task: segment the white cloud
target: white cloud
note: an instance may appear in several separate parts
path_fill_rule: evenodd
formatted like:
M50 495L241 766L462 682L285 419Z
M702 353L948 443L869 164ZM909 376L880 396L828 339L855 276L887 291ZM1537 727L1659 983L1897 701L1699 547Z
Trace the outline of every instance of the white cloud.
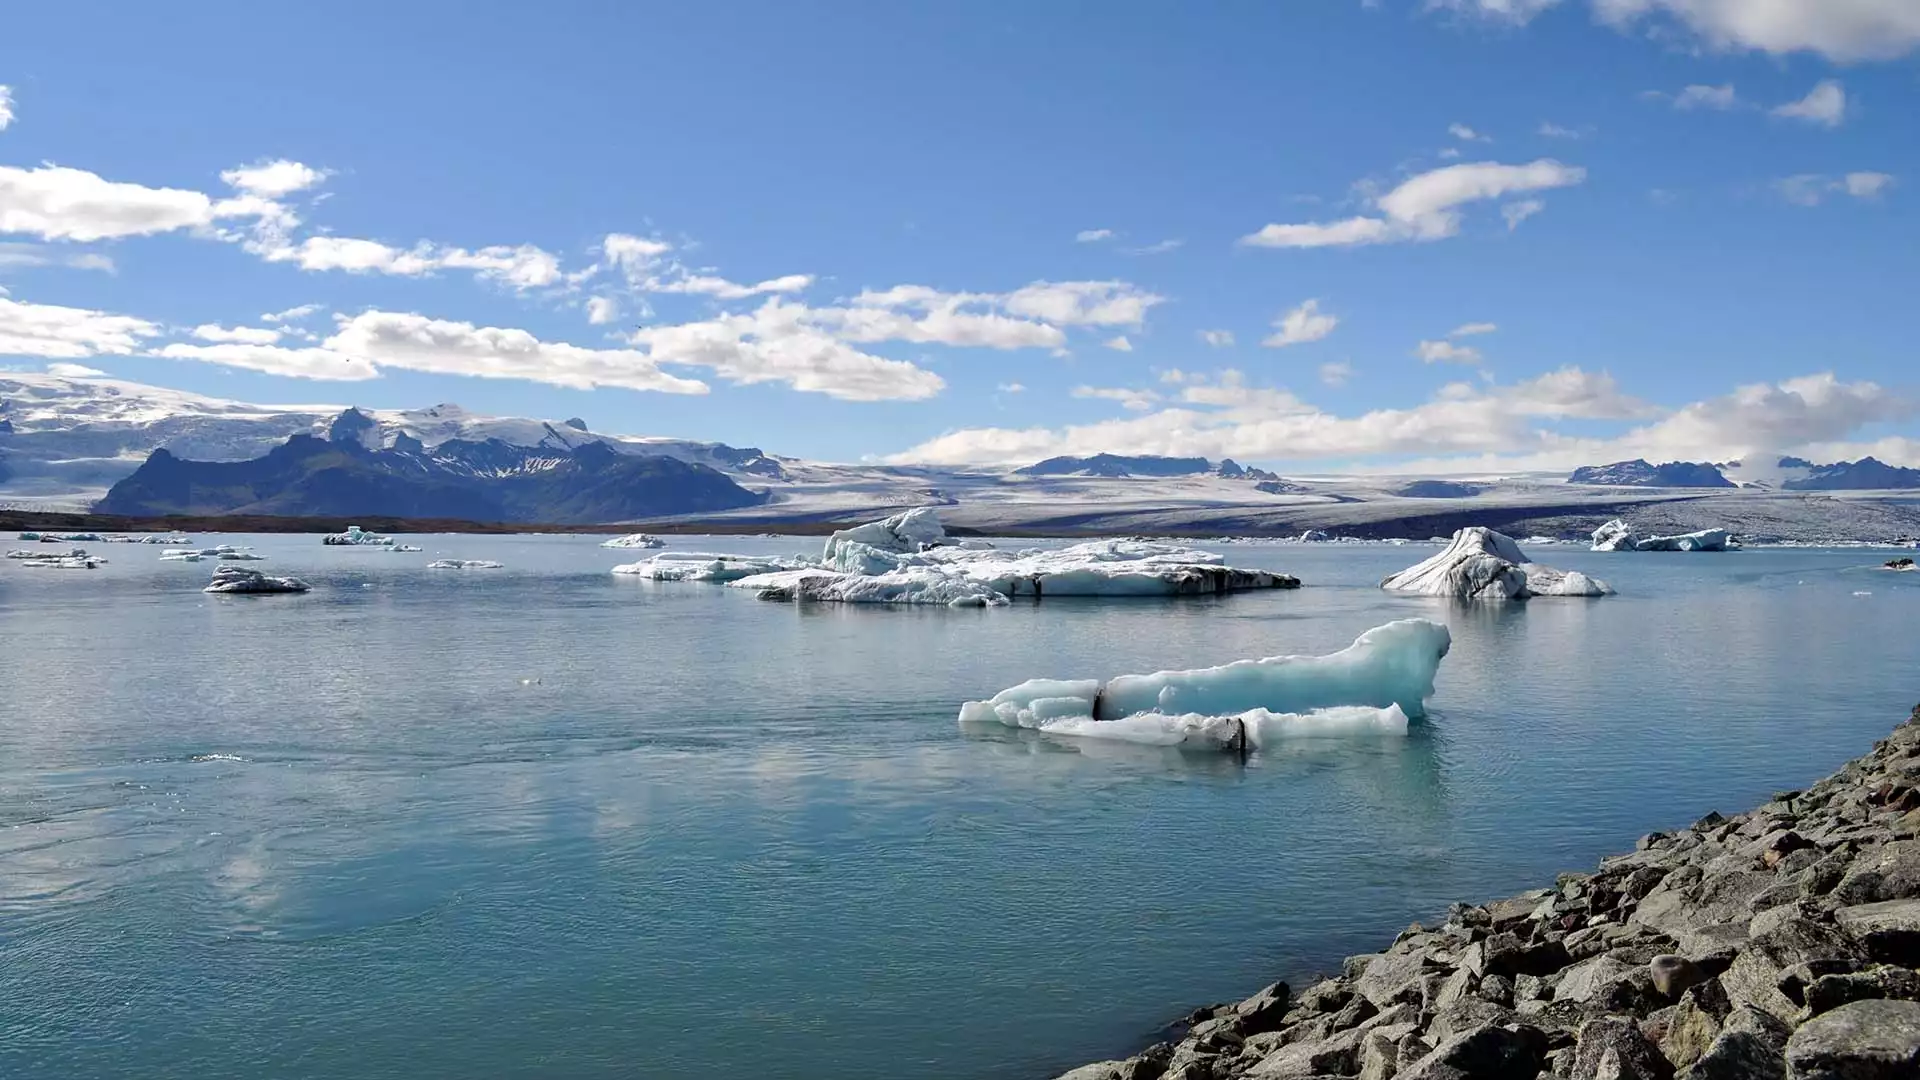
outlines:
M618 302L612 298L603 296L596 296L588 299L586 306L587 321L593 325L604 325L612 322L619 318L620 312Z
M1843 194L1862 200L1876 199L1895 183L1895 178L1889 174L1877 172L1854 172L1838 178L1817 174L1801 174L1776 180L1773 185L1775 191L1785 200L1796 205L1811 207L1820 205L1831 194Z
M1121 334L1113 337L1104 342L1104 347L1115 351L1126 352L1133 352L1133 345L1125 335Z
M1605 20L1626 29L1646 17L1664 16L1720 48L1760 50L1777 55L1800 51L1813 51L1834 60L1892 59L1905 55L1920 44L1920 5L1910 0L1592 0L1597 13Z
M47 364L45 369L48 374L59 377L68 378L101 378L108 377L107 373L98 369L79 364L67 362L55 362Z
M1220 329L1199 330L1198 335L1201 341L1211 347L1219 348L1232 347L1235 343L1235 336L1230 330Z
M1115 238L1116 234L1113 230L1104 228L1080 230L1075 237L1077 243L1091 243L1103 241Z
M1348 246L1387 242L1438 240L1458 234L1463 205L1515 193L1537 191L1580 184L1586 177L1585 169L1543 158L1527 164L1471 163L1443 167L1410 178L1374 202L1383 217L1360 216L1330 223L1269 225L1239 241L1251 246L1286 247Z
M1184 245L1184 239L1174 238L1169 238L1151 244L1123 249L1124 253L1130 255L1144 256L1160 254L1176 250Z
M1460 14L1519 25L1524 25L1541 12L1555 5L1559 0L1425 0L1425 9L1430 10L1449 10Z
M1109 400L1117 402L1125 409L1131 411L1144 411L1150 409L1160 401L1160 396L1154 391L1123 388L1102 388L1082 385L1071 389L1071 395L1076 398Z
M705 393L706 384L661 372L655 358L636 351L591 349L563 343L543 342L524 329L480 327L464 322L434 319L416 314L370 311L341 320L336 333L324 342L324 348L364 359L377 366L443 374L527 380L578 389L608 387L687 394Z
M1778 106L1771 110L1771 114L1777 117L1796 119L1828 127L1837 127L1842 123L1846 110L1846 95L1840 83L1835 80L1826 80L1819 83L1802 99Z
M0 131L5 131L14 120L16 115L13 108L14 103L11 88L5 85L0 85Z
M325 347L300 347L239 343L197 345L175 342L163 347L153 354L168 359L199 361L286 377L334 381L360 381L379 377L379 370L364 358Z
M911 363L863 353L832 334L849 309L816 310L772 297L752 313L730 313L700 322L644 328L630 336L634 344L647 347L646 357L656 363L704 367L738 384L782 382L796 389L854 401L915 400L932 397L945 387L944 379ZM892 312L868 309L871 314L899 316Z
M1426 363L1448 363L1479 364L1483 358L1481 353L1473 347L1459 345L1446 340L1421 340L1414 353Z
M283 331L271 328L237 327L230 328L215 324L205 324L194 327L189 334L200 340L209 342L263 345L273 344L279 340Z
M1283 347L1322 340L1332 333L1340 321L1337 316L1320 312L1318 299L1309 299L1279 317L1271 324L1279 331L1262 340L1262 346Z
M267 199L276 199L313 187L330 175L327 171L314 169L302 163L283 159L275 159L223 171L220 175L224 182L240 191Z
M45 164L32 170L0 165L0 233L24 233L46 240L89 241L160 233L210 225L216 217L213 200L200 192L109 181L87 171Z
M1545 201L1538 199L1527 199L1504 204L1501 208L1501 214L1511 232L1516 229L1523 221L1545 209Z
M278 312L263 314L259 316L259 321L270 323L277 323L298 322L324 309L324 305L312 303L292 307Z
M1704 85L1689 85L1672 97L1673 108L1683 110L1705 109L1725 111L1734 108L1740 103L1733 83L1718 86Z
M757 295L801 292L811 285L813 276L801 274L787 275L751 285L744 285L715 276L700 274L689 274L679 277L653 282L649 291L663 293L679 293L711 296L720 299L740 299Z
M355 274L420 277L446 269L472 270L477 277L523 290L558 285L563 277L557 257L533 245L493 246L470 251L423 242L404 250L373 240L312 235L297 243L258 247L258 252L267 262L291 262L308 271L342 271Z
M1320 366L1318 372L1321 384L1331 387L1343 386L1351 376L1353 372L1351 364L1345 361L1324 363Z
M0 296L0 354L63 359L80 359L98 355L123 355L137 352L143 339L159 336L160 328L150 321L87 309L30 303Z
M1022 384L1017 382L1001 383L996 388L998 392L1013 394L1023 393L1027 388Z
M1448 337L1456 338L1488 334L1496 332L1498 328L1496 324L1489 322L1476 322L1461 325L1449 332Z
M21 242L0 242L0 268L21 267L61 266L73 269L102 271L111 274L116 272L116 266L109 256L94 252L69 252L60 247L44 244Z
M1580 130L1567 128L1551 122L1542 122L1537 129L1537 134L1544 137L1567 139L1579 139L1584 137L1584 133Z
M1461 141L1491 143L1493 139L1464 124L1456 122L1449 125L1448 131L1452 136Z
M1165 299L1124 281L1084 281L1050 282L1040 281L1021 288L1000 299L1007 312L1063 326L1139 326L1150 309Z

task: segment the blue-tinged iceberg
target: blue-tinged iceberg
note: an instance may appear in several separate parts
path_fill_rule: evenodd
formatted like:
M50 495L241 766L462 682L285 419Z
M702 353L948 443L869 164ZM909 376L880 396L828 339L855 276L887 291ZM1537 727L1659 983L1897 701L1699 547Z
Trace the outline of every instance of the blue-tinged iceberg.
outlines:
M1534 563L1511 538L1482 526L1459 529L1441 552L1424 561L1383 580L1382 589L1418 595L1475 599L1525 599L1535 596L1568 596L1589 597L1609 595L1614 591L1606 583L1576 571L1564 571Z
M1325 656L1278 656L1201 669L1118 676L1107 681L1034 679L1002 691L989 700L965 702L958 717L963 724L995 723L1057 734L1114 738L1165 745L1230 745L1238 738L1245 747L1296 735L1405 732L1409 717L1422 717L1440 663L1451 647L1446 626L1423 618L1392 622L1365 632L1345 649Z

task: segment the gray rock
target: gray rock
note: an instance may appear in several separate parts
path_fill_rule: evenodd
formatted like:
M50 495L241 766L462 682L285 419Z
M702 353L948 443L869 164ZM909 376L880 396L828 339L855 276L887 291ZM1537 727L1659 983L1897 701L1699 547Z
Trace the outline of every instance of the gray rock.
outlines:
M1541 1032L1524 1026L1508 1027L1485 1026L1469 1031L1446 1040L1396 1074L1396 1080L1507 1080L1514 1077L1533 1077L1538 1071L1547 1049L1546 1038Z
M1751 941L1719 979L1734 1004L1748 1003L1782 1020L1790 1019L1800 1008L1777 988L1785 970L1798 964L1816 960L1858 958L1862 951L1856 943L1835 929L1796 916Z
M1721 1025L1718 1019L1699 1005L1691 993L1683 994L1680 1002L1668 1019L1665 1032L1659 1041L1659 1047L1663 1055L1678 1069L1695 1063L1705 1053L1721 1032Z
M1697 964L1685 957L1672 954L1663 954L1652 957L1648 966L1655 990L1662 996L1670 1000L1676 999L1686 990L1705 979L1706 975Z
M1366 1032L1346 1031L1323 1040L1293 1044L1282 1048L1267 1056L1245 1075L1262 1080L1299 1080L1326 1075L1350 1075L1358 1071L1360 1046L1366 1036Z
M1863 852L1855 858L1845 876L1833 890L1833 895L1847 906L1895 900L1920 898L1920 840L1904 840L1886 844L1876 850Z
M1810 984L1823 976L1849 974L1859 970L1865 966L1865 962L1849 958L1828 958L1799 963L1784 969L1776 982L1776 988L1791 1001L1798 1005L1805 1005L1805 991Z
M1423 996L1423 1008L1436 1013L1472 995L1477 983L1472 972L1463 967L1438 982L1432 994Z
M1785 1080L1788 1071L1782 1050L1762 1037L1748 1031L1729 1031L1718 1036L1700 1057L1678 1073L1679 1080Z
M1478 989L1479 995L1484 999L1506 1007L1511 1007L1514 1002L1515 987L1512 981L1503 976L1493 975L1481 980Z
M1352 996L1351 985L1336 979L1324 979L1307 988L1298 998L1298 1004L1304 1010L1311 1013L1327 1013L1336 1012L1346 1004Z
M1240 1030L1243 1035L1251 1035L1279 1029L1290 1005L1290 990L1287 982L1281 981L1272 984L1238 1004L1235 1008L1235 1013L1240 1022Z
M1392 1080L1397 1070L1398 1048L1396 1042L1388 1038L1383 1033L1371 1032L1363 1041L1359 1056L1360 1067L1358 1075L1361 1080Z
M1511 977L1526 974L1544 976L1563 969L1571 960L1564 945L1556 940L1529 944L1511 932L1500 932L1474 943L1463 954L1461 964L1478 977L1497 975Z
M1863 972L1825 975L1812 981L1804 990L1804 1003L1809 1015L1817 1016L1854 1001L1877 999L1920 1001L1920 974L1908 968L1893 966L1881 966Z
M1862 944L1871 960L1911 967L1920 966L1920 898L1892 900L1840 908L1832 914L1839 927Z
M1433 1043L1444 1042L1480 1027L1510 1024L1520 1019L1517 1013L1476 997L1467 997L1436 1013L1426 1027L1424 1036Z
M1119 1080L1121 1069L1127 1062L1117 1060L1089 1064L1074 1069L1058 1076L1055 1080Z
M1383 1007L1406 999L1410 994L1415 1001L1419 1000L1421 979L1431 970L1426 958L1418 954L1392 955L1372 956L1355 983L1355 990L1375 1006Z
M1634 970L1633 966L1607 955L1601 955L1579 963L1567 969L1556 984L1554 997L1556 1001L1588 1002L1597 998L1607 983Z
M1808 1021L1791 1036L1786 1054L1792 1076L1799 1080L1910 1080L1920 1074L1920 1003L1899 1001L1873 1000L1852 1002Z
M1846 850L1838 850L1828 853L1813 865L1799 873L1796 878L1806 896L1822 896L1832 892L1845 876L1852 861L1852 855Z
M1551 992L1541 977L1530 975L1518 975L1513 980L1513 1004L1517 1006L1520 1002L1540 1000L1548 996ZM1488 975L1489 979L1499 977Z
M1633 1021L1613 1017L1605 1017L1591 1021L1581 1029L1569 1073L1570 1080L1600 1080L1605 1075L1621 1080L1669 1080L1673 1075L1673 1066L1645 1037Z

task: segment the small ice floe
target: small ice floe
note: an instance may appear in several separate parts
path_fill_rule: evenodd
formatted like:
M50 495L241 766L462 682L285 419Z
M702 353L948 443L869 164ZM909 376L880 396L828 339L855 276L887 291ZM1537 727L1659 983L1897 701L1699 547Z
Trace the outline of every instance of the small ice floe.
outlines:
M357 525L349 525L344 533L324 535L322 539L323 546L391 546L394 542L391 538L366 532Z
M605 548L621 549L636 548L661 548L665 546L664 541L653 535L641 533L608 538L599 545Z
M298 578L267 575L259 571L235 566L221 566L215 573L210 583L203 591L207 593L234 594L306 593L312 587Z
M86 549L75 547L63 552L26 549L16 549L8 551L5 557L14 560L39 560L65 558L83 558L87 557Z
M1898 572L1912 572L1918 570L1915 559L1911 557L1900 557L1888 561L1883 565L1883 569Z
M199 562L209 557L198 550L166 550L161 553L159 561Z
M757 556L696 552L665 552L645 560L613 567L610 573L659 581L693 581L726 583L750 576L795 569L805 565L802 559L774 556Z
M190 761L196 763L219 762L243 762L247 760L237 755L221 753L192 754Z
M396 553L420 553L424 550L421 546L406 544L397 544L392 546L384 547L383 550Z
M1670 536L1641 535L1622 520L1616 519L1606 523L1593 532L1591 551L1635 551L1718 552L1738 547L1726 529L1711 529Z
M480 569L503 569L503 564L497 561L473 559L442 559L428 563L426 569L446 569L457 570Z
M1388 623L1364 633L1345 649L1325 656L1279 656L1201 669L1118 676L1107 681L1034 679L1002 691L989 700L965 702L958 715L961 725L996 724L1063 735L1243 751L1290 737L1362 734L1405 734L1409 718L1422 716L1439 664L1451 647L1447 627L1421 618Z
M92 570L106 563L105 558L82 555L55 555L50 557L25 559L20 562L22 567L45 569Z
M221 551L216 558L222 561L264 561L267 557L247 550Z
M1564 571L1534 563L1511 538L1482 526L1458 529L1445 549L1427 560L1382 580L1382 589L1419 595L1481 599L1525 599L1535 596L1605 596L1614 592L1608 584L1575 571Z

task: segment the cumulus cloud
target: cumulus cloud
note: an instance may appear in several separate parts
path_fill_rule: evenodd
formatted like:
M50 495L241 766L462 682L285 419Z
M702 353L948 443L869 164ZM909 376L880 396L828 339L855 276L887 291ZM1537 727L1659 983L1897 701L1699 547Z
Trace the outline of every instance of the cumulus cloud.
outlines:
M1448 132L1456 139L1467 142L1480 142L1489 143L1493 141L1491 137L1475 130L1467 125L1456 122L1449 125Z
M1477 349L1443 340L1422 340L1417 345L1415 354L1426 363L1447 363L1478 364L1484 357Z
M1263 340L1261 345L1269 347L1283 347L1322 340L1332 333L1340 321L1337 316L1320 312L1318 299L1309 299L1278 317L1272 324L1278 331Z
M588 299L586 306L587 321L593 325L604 325L615 321L620 315L618 302L610 297L596 296Z
M98 378L107 377L107 372L84 365L68 362L55 362L47 364L45 369L48 374L59 377L68 378Z
M334 381L361 381L379 377L380 371L366 358L324 347L287 347L268 344L226 343L199 345L176 342L164 346L153 354L166 359L199 361L286 377Z
M738 384L780 382L796 389L854 401L915 400L935 396L946 385L938 375L910 363L864 353L832 333L841 326L835 318L851 309L817 310L775 297L752 312L723 314L709 320L637 330L631 337L633 344L646 347L645 356L654 363L703 367ZM881 315L898 314L871 309Z
M258 321L272 324L298 322L324 309L324 304L310 303L293 307L277 312L261 314Z
M1165 253L1178 249L1184 245L1184 239L1176 238L1169 238L1150 244L1123 249L1125 254L1139 256L1147 256Z
M443 374L527 380L578 389L609 387L686 394L705 393L706 384L661 372L654 357L632 350L590 349L563 343L544 342L523 329L474 326L470 323L395 312L369 311L341 320L335 334L322 343L325 349L361 358L377 366Z
M275 159L223 171L220 175L223 182L245 193L268 199L277 199L318 185L330 174L326 171L313 168L302 163L283 159Z
M1542 122L1536 130L1538 135L1549 138L1572 139L1579 139L1584 137L1584 133L1577 129L1572 129L1550 122Z
M1718 48L1758 50L1777 55L1809 50L1835 60L1893 59L1907 54L1920 44L1920 6L1909 0L1593 0L1593 6L1602 19L1622 28L1631 28L1645 20L1656 20L1656 25L1683 28Z
M218 216L214 200L202 192L110 181L90 172L50 164L31 169L0 165L0 232L32 235L44 240L93 241L154 234L210 226ZM240 208L229 208L239 217Z
M1131 341L1123 334L1113 337L1103 343L1106 348L1121 352L1130 352L1134 350Z
M1461 223L1461 208L1472 202L1580 184L1586 177L1585 169L1542 158L1528 164L1470 163L1442 167L1410 178L1373 202L1381 216L1358 216L1330 223L1270 224L1240 240L1242 244L1267 247L1304 247L1349 246L1389 242L1430 241L1458 235Z
M14 102L10 86L0 85L0 131L5 131L15 119Z
M1683 110L1705 109L1722 111L1734 109L1740 103L1734 85L1729 83L1717 86L1696 84L1687 86L1672 97L1673 108Z
M1837 127L1843 122L1847 105L1846 95L1840 83L1835 80L1826 80L1819 83L1802 99L1775 107L1771 112L1773 116L1800 120L1827 127Z
M73 269L94 270L112 274L117 270L111 257L95 252L68 252L52 245L20 242L0 242L0 268L19 267L61 266Z
M563 279L558 257L533 245L487 247L476 250L440 246L424 241L407 250L372 240L325 235L308 237L296 243L259 246L258 252L267 262L290 262L309 272L340 271L355 274L419 277L450 269L469 270L481 278L522 290L556 285Z
M1773 183L1774 190L1783 200L1796 205L1810 207L1819 206L1831 195L1841 194L1862 200L1876 200L1895 183L1895 178L1889 174L1878 172L1853 172L1837 178L1819 174L1803 174L1782 178Z
M1487 334L1496 332L1498 328L1496 324L1489 322L1475 322L1461 325L1449 332L1448 336L1454 338Z
M54 359L81 359L98 355L125 355L139 351L144 340L161 335L160 326L146 320L89 309L31 303L0 296L0 355L30 356Z
M209 323L196 326L190 332L191 336L203 341L218 343L233 343L259 345L273 344L279 340L284 331L275 328L229 327Z
M1857 198L1875 198L1895 183L1893 175L1881 172L1853 172L1845 175L1841 180L1846 193Z
M1115 238L1116 234L1113 230L1104 228L1080 230L1075 237L1076 243L1091 243L1103 241Z
M1197 332L1200 340L1208 346L1217 348L1232 347L1235 343L1235 336L1230 330L1220 329L1208 329Z
M1125 388L1105 388L1081 385L1071 389L1071 395L1076 398L1110 400L1118 403L1125 409L1131 411L1142 411L1152 408L1161 398L1155 391Z
M1545 210L1545 201L1538 199L1525 199L1504 204L1501 208L1501 214L1510 231L1515 230L1526 219Z
M1064 326L1139 326L1150 309L1165 299L1124 281L1083 281L1051 282L1039 281L1001 297L1000 301L1008 312Z

